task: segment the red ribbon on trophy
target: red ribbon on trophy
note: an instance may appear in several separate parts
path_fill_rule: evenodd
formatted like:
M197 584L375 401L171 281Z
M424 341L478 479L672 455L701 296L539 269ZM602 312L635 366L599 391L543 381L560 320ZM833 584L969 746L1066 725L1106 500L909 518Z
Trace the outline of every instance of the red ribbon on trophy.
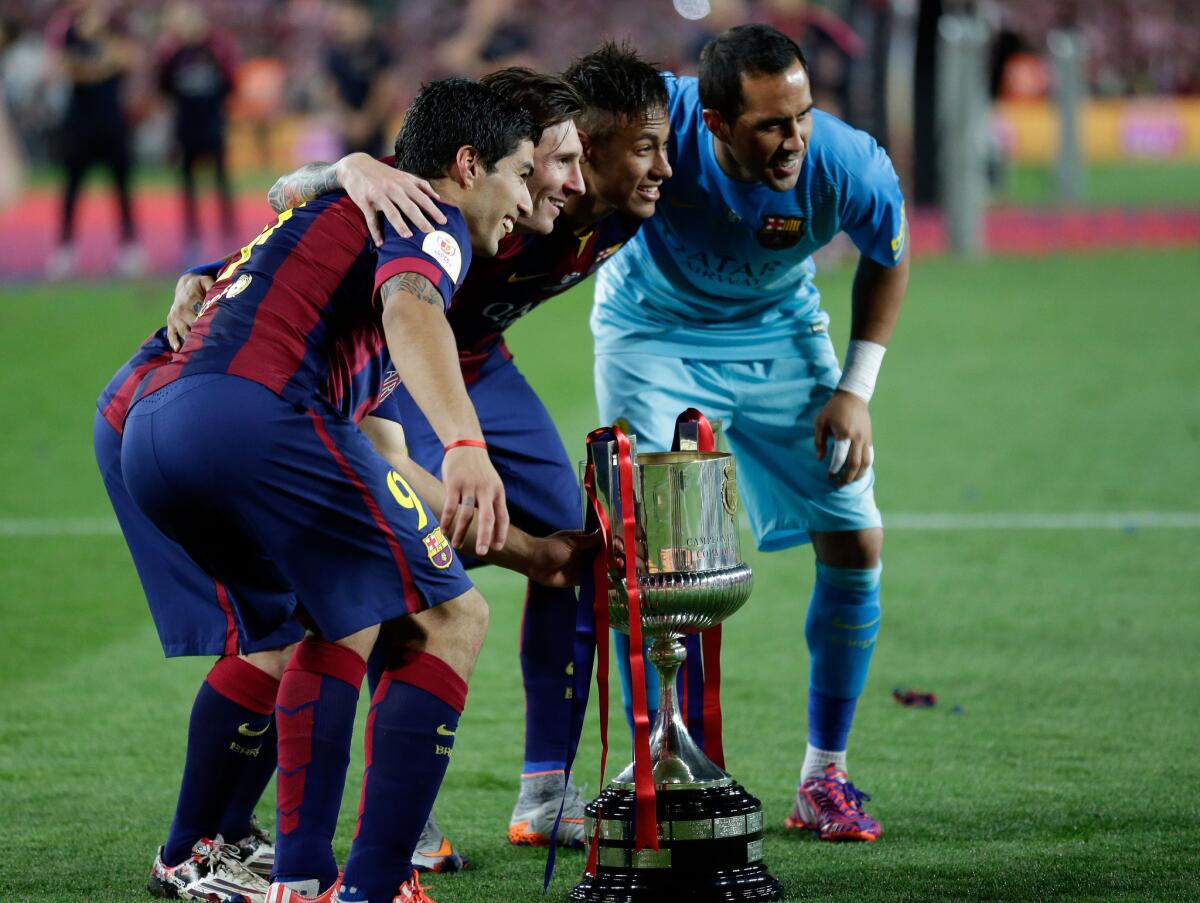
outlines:
M633 691L635 795L635 850L648 848L658 851L657 803L649 748L650 726L646 690L640 602L636 568L637 535L634 505L633 464L629 438L616 425L592 431L586 439L589 447L596 442L616 442L617 448L619 489L622 502L621 534L630 632L630 663ZM606 554L597 555L594 576L594 612L596 621L597 667L596 673L602 750L600 786L603 787L607 756L609 625L608 603L610 584L610 564L616 569L616 546L612 526L595 490L594 463L589 452L584 481L588 501L601 529ZM598 816L589 852L587 872L594 875L600 821Z
M681 712L690 732L709 758L721 768L725 767L723 752L720 692L721 624L717 625L700 632L699 642L686 643L689 653L689 662L702 663L702 667L688 666L680 672L680 686ZM680 451L683 439L680 429L686 424L696 424L696 451L711 452L717 451L713 428L707 418L696 408L688 408L676 420L673 451ZM698 695L702 696L701 725L697 726L689 721L689 702Z

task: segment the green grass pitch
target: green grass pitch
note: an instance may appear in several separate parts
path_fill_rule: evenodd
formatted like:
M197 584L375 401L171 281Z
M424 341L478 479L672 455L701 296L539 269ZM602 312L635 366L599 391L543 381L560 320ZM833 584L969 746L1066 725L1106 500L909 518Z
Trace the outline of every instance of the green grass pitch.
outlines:
M885 626L851 743L851 771L886 830L875 845L825 844L783 830L803 745L803 616L812 567L808 550L747 557L756 570L756 594L726 628L725 699L728 766L765 803L767 863L797 901L1063 900L1200 900L1200 529L893 529L886 540ZM163 661L121 538L63 532L76 520L110 516L89 447L93 401L102 383L165 312L170 289L158 282L0 289L0 363L5 433L0 462L0 901L145 901L144 877L173 810L190 702L208 661ZM874 406L879 498L884 514L939 513L958 515L1200 511L1200 404L1197 400L1200 256L1193 251L961 263L920 260ZM438 903L538 900L544 852L507 846L505 831L520 765L523 703L515 653L523 585L515 575L489 570L478 577L494 616L437 812L449 835L474 861L468 873L427 881ZM594 424L585 287L551 304L512 331L517 359L575 448ZM821 278L839 347L846 339L849 272L830 272ZM344 857L352 830L362 761L359 735L336 846ZM941 701L931 710L901 709L888 696L896 685L936 691ZM578 763L578 780L596 793L598 751L594 715ZM580 854L565 853L548 899L561 900L583 865ZM615 722L610 775L624 765L629 745ZM259 816L272 824L271 790Z

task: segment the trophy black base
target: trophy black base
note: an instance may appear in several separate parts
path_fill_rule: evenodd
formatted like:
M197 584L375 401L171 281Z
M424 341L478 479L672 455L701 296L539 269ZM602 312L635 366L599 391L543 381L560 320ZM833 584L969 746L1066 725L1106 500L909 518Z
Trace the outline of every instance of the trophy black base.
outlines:
M634 851L634 790L613 784L587 807L587 836L591 838L597 819L600 823L596 875L586 877L570 892L570 899L584 903L644 903L685 900L689 903L733 903L782 899L783 889L779 881L770 875L762 861L763 816L760 801L730 779L717 786L683 786L657 792L657 813L659 825L659 850Z

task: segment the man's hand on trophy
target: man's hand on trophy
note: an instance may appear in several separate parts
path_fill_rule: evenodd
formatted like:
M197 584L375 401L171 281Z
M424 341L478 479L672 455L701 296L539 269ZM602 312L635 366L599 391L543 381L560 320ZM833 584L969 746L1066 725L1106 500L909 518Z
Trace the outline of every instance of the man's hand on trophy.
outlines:
M530 579L546 586L557 588L570 587L579 585L586 570L590 566L594 553L603 544L599 531L588 532L580 531L561 531L548 537L535 539L526 570Z

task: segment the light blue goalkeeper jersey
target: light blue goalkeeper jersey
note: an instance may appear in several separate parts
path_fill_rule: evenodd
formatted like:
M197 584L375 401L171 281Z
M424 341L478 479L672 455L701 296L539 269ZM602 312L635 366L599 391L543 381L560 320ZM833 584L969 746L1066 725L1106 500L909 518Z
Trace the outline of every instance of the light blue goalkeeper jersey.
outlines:
M825 113L814 111L813 132L795 189L775 192L762 183L737 181L724 173L716 160L712 135L702 121L697 79L665 75L670 97L672 178L664 184L654 217L599 272L591 322L597 353L638 352L699 359L744 360L801 355L796 339L826 320L815 284L812 254L844 230L863 254L884 266L898 265L906 251L907 233L901 188L888 156L870 136Z

